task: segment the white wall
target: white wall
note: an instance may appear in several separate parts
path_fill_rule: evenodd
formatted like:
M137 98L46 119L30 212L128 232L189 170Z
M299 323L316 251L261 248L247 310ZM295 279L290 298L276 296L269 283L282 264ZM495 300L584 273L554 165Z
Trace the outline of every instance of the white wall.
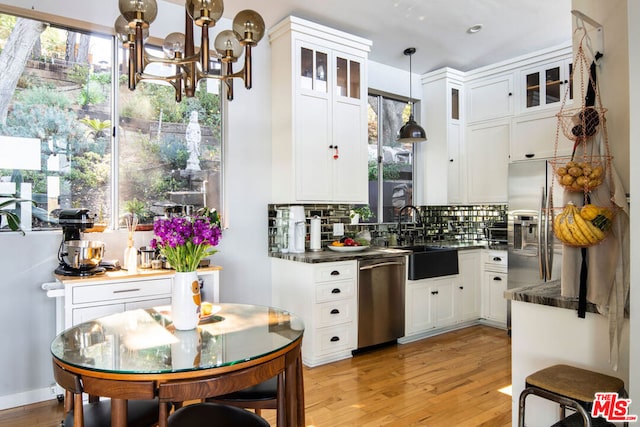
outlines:
M640 250L640 210L631 209L630 228L632 262L631 267L631 303L630 334L632 338L630 345L630 378L629 390L632 401L631 414L640 414L640 305L640 292L634 289L640 281L640 268L632 261L637 261ZM630 122L629 141L634 141L630 146L630 163L637 161L640 157L640 148L638 144L640 140L640 49L638 45L640 38L640 28L637 24L640 20L640 2L633 0L627 2L628 16L627 15L629 44L628 48L629 62L629 110ZM630 168L630 186L632 197L640 184L640 167Z

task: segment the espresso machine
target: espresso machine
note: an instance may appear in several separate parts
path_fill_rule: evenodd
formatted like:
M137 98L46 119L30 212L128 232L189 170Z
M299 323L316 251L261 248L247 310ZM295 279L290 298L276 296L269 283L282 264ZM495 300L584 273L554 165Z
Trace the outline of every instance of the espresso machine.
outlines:
M88 209L65 209L60 211L59 218L59 223L62 228L62 241L59 248L58 257L60 263L59 267L55 269L55 274L67 276L89 276L106 272L105 268L100 266L104 253L104 242L81 240L81 232L93 227L94 219L89 214Z

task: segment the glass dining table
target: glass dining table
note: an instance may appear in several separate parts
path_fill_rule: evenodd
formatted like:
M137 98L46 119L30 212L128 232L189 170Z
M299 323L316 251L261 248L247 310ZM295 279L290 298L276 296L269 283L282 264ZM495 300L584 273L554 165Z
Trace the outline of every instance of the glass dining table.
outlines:
M92 390L90 394L112 398L112 426L126 426L127 401L137 398L129 394L118 394L124 388L113 384L125 386L127 382L152 381L157 389L161 384L176 381L204 381L210 379L222 384L228 378L224 393L241 389L256 384L254 375L240 375L245 371L282 359L283 387L283 399L279 399L277 420L278 426L304 426L304 394L302 373L301 346L304 329L303 321L293 314L277 308L256 305L215 303L211 315L201 318L198 327L192 330L176 330L171 321L170 306L131 310L80 323L60 333L51 344L53 363L87 381L104 380L105 387Z

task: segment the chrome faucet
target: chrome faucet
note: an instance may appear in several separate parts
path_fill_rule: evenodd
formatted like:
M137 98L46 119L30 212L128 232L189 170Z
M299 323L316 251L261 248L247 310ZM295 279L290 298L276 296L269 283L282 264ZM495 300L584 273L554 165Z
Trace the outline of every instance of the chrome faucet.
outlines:
M420 212L418 208L412 205L406 205L402 207L398 213L398 226L397 228L399 244L402 244L399 242L404 241L404 238L402 234L402 218L403 212L407 211L405 210L413 209L416 214L417 218L417 224L420 225L422 224L422 220L420 214Z

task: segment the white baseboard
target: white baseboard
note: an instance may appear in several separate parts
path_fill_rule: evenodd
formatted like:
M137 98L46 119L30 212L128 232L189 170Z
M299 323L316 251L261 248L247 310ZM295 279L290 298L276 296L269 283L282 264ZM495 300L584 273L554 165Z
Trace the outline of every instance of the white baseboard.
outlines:
M3 410L36 403L49 400L56 399L59 394L64 394L64 390L57 385L53 386L9 395L0 396L0 410Z

